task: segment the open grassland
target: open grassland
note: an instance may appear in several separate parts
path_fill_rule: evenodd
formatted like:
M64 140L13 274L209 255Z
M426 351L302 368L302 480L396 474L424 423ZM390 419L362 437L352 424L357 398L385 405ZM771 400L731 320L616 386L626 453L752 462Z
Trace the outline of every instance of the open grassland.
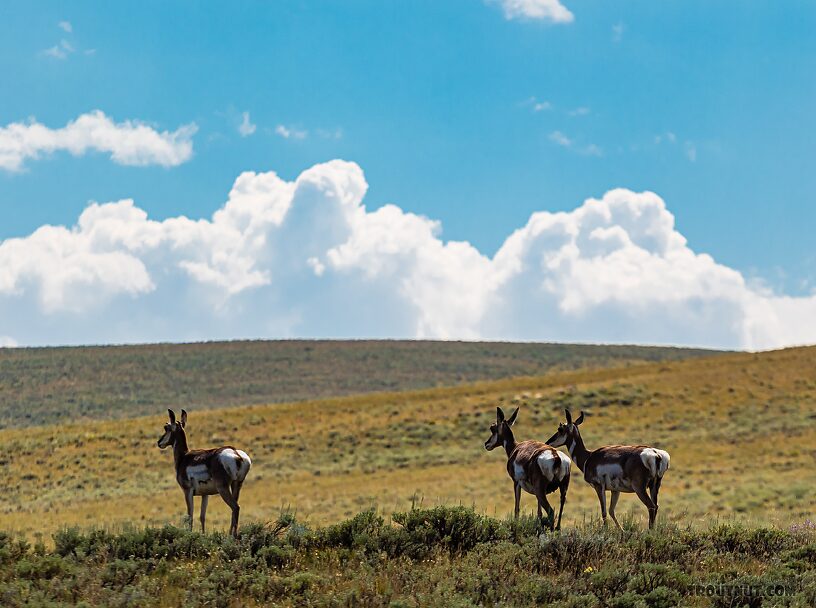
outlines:
M813 515L816 473L816 347L757 354L741 354L596 370L583 370L410 392L382 393L292 404L261 405L220 410L191 410L188 428L192 448L228 443L248 450L254 464L241 496L242 522L275 520L282 508L291 507L300 519L313 525L336 522L374 505L387 512L423 505L462 504L500 519L512 510L512 487L506 476L504 453L482 449L497 405L522 408L515 428L517 439L548 438L568 407L588 412L582 433L589 448L608 443L647 443L670 450L672 461L661 491L660 520L682 522L721 519L788 526ZM166 418L164 410L148 418L0 430L1 457L6 483L0 505L0 529L36 538L40 533L47 543L50 534L66 525L112 527L179 523L184 512L183 496L174 482L171 452L160 452L155 445ZM599 516L595 492L575 474L563 520L567 529ZM216 498L210 501L208 521L215 530L228 527L228 509ZM645 525L645 508L631 495L622 496L618 513L634 513L640 525ZM535 503L526 495L522 506L530 513Z
M589 524L539 536L533 519L510 520L486 517L464 507L438 507L394 514L388 521L370 510L328 527L309 527L285 515L273 523L244 525L239 542L220 534L189 533L173 526L136 529L116 534L67 530L56 535L53 549L0 535L0 600L3 606L197 607L238 608L258 606L357 606L403 608L547 605L556 608L640 608L764 606L811 608L816 604L816 527L807 525L787 529L726 524L694 526L665 523L648 532L627 521L622 532Z
M641 362L672 360L709 355L714 351L662 347L407 341L304 341L293 340L94 347L0 349L0 428L29 426L82 420L115 419L151 414L165 407L210 408L316 399L378 391L395 391L461 384L474 381L543 374L555 370L617 366Z

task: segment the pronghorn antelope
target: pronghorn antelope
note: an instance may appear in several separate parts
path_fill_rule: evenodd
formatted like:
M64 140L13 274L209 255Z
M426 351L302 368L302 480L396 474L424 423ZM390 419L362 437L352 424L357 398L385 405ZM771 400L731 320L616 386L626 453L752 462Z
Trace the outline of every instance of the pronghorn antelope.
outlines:
M511 427L515 423L519 409L515 410L509 419L505 419L504 411L497 406L497 421L490 426L491 436L485 443L485 448L489 451L500 445L504 447L508 458L507 471L514 484L515 504L514 515L517 519L519 515L521 491L525 491L536 496L538 503L538 518L543 526L542 507L547 513L550 530L560 529L563 510L570 479L570 458L547 444L537 441L529 440L516 443ZM557 525L555 524L554 511L546 499L546 494L554 492L557 487L560 491L560 506Z
M230 533L237 538L238 530L239 509L238 501L241 487L251 467L251 460L247 454L230 446L200 450L189 450L185 430L187 419L187 412L181 409L181 419L177 422L174 412L168 409L169 423L164 425L164 432L158 441L158 447L162 449L172 445L173 449L177 481L185 495L190 527L191 531L195 496L201 496L201 506L200 519L202 532L204 532L206 511L209 495L219 494L232 510Z
M572 457L584 475L585 481L594 487L598 496L604 525L607 515L605 491L611 491L609 514L617 527L622 528L615 516L615 508L621 492L634 492L649 510L649 528L653 528L658 509L658 495L663 476L669 467L670 455L666 451L643 445L633 446L614 445L602 447L592 451L586 449L578 427L584 421L584 412L573 422L570 411L566 409L566 423L559 424L558 430L548 441L549 445L558 446L566 445Z

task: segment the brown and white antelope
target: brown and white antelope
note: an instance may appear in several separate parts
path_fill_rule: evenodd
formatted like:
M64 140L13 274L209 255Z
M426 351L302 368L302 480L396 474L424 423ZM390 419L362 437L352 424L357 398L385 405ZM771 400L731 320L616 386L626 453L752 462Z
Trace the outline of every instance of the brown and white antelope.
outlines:
M670 455L666 451L643 445L632 446L620 445L610 445L590 451L585 447L578 427L584 420L583 410L578 418L573 422L570 411L566 409L566 423L559 424L558 430L547 442L554 446L566 446L577 465L584 474L584 480L595 488L599 499L603 521L606 525L607 512L605 491L611 491L609 514L618 528L622 528L615 516L615 508L621 492L635 493L648 509L649 515L649 528L653 528L658 509L658 495L662 479L670 464Z
M486 450L490 451L500 445L504 447L508 458L507 471L513 482L515 499L514 517L519 517L521 490L525 491L536 496L538 503L538 517L543 527L542 508L547 512L550 530L560 529L563 510L569 485L571 460L567 455L542 442L531 440L516 442L511 428L517 419L519 408L515 410L509 419L505 419L504 411L497 406L497 421L490 426L491 435L484 445ZM547 500L546 495L556 490L560 489L560 506L557 525L555 524L554 511Z
M230 533L237 538L238 532L238 522L240 509L238 503L241 487L251 467L251 461L247 453L229 446L209 449L189 450L186 433L187 414L185 410L181 409L181 419L177 421L174 412L168 409L169 423L164 425L164 432L158 441L158 447L164 449L173 445L176 479L184 494L187 506L190 529L192 530L194 496L201 496L200 520L202 533L205 528L205 518L209 495L219 494L232 510Z

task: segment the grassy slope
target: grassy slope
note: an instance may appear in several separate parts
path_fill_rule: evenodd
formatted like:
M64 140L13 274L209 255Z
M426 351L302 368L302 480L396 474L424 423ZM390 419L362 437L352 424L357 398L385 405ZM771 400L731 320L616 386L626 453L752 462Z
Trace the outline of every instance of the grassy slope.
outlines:
M50 424L81 419L124 418L151 414L168 407L208 408L326 398L376 391L407 390L526 375L539 375L551 370L622 365L633 362L675 360L712 353L703 350L629 346L391 341L254 341L198 344L65 348L0 349L0 428Z
M661 492L661 518L684 520L721 515L778 524L800 521L813 512L812 489L816 483L816 413L816 347L759 354L732 354L703 359L598 370L585 370L410 392L373 394L320 401L190 412L189 430L192 447L228 443L245 448L253 458L253 468L242 494L242 516L248 521L274 519L282 506L295 506L299 517L317 524L336 521L374 504L387 511L405 509L418 495L426 506L441 502L476 506L478 511L503 516L512 509L512 492L500 452L486 453L482 446L497 403L523 407L515 430L519 439L548 437L568 406L589 412L583 433L589 448L605 443L650 443L670 450L673 462ZM173 479L171 454L155 448L164 416L148 418L0 431L7 484L0 508L0 529L47 534L66 524L91 525L179 522L184 500ZM595 493L575 475L565 515L566 527L598 514ZM217 529L227 527L227 508L216 499L210 501L209 520ZM635 511L642 522L645 511L632 496L622 497L618 512ZM531 497L524 497L524 508L533 509Z

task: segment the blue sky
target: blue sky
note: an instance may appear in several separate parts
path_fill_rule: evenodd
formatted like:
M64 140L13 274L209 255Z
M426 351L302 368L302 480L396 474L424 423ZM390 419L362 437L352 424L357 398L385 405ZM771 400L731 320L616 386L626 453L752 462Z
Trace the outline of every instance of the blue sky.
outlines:
M301 1L285 2L4 2L0 14L0 127L32 120L54 130L95 109L114 121L139 120L162 132L195 123L192 157L173 166L119 164L103 151L76 156L61 150L26 160L21 170L0 171L0 240L27 236L43 224L73 226L88 203L130 198L153 219L207 218L225 202L235 179L242 171L275 172L289 182L314 165L337 158L360 165L369 188L364 201L369 211L390 203L441 222L443 240L466 240L488 258L536 211L570 211L614 188L655 192L665 201L689 247L742 274L748 282L760 280L778 295L809 296L816 284L814 136L816 132L816 5L811 2L682 2L562 0L573 17L569 23L507 14L500 0L391 1ZM243 137L238 129L245 111L255 131Z

